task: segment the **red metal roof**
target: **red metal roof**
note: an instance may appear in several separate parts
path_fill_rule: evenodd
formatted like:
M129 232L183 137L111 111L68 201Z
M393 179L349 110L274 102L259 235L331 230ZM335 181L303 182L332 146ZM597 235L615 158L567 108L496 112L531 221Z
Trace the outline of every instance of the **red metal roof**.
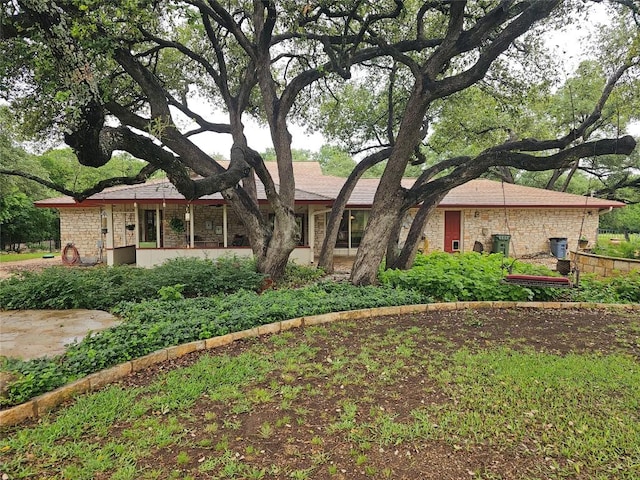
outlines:
M455 188L449 192L440 204L438 208L489 208L498 207L533 208L583 208L587 207L601 209L623 207L623 203L619 202L510 184L484 179L477 179ZM80 204L70 197L58 197L35 202L36 206L59 208L138 202L149 203L186 203L185 199L167 179L150 181L140 185L112 187L90 197ZM329 205L337 196L345 181L345 178L323 175L318 162L292 162L296 183L296 201L306 205L316 203ZM379 182L378 179L365 178L359 181L347 203L352 207L366 207L371 205ZM217 193L190 202L196 204L219 204L224 203L222 196ZM276 184L280 183L275 161L266 164ZM262 183L258 182L257 189L259 202L266 202L266 197ZM408 188L413 184L414 179L405 179L402 185Z

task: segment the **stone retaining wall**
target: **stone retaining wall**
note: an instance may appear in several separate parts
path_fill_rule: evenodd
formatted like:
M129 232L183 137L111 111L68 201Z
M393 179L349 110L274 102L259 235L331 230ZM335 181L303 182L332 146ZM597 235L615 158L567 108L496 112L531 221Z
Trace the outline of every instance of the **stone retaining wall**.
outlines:
M628 259L596 255L584 252L571 252L572 260L579 269L581 273L594 273L599 276L604 277L608 277L627 274L634 270L640 271L640 260Z

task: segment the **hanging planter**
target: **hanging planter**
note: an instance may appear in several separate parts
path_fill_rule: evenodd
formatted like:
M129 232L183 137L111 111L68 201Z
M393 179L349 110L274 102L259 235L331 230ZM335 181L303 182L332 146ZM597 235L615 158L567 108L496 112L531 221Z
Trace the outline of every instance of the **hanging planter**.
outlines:
M588 245L588 239L585 237L581 237L578 242L578 245L580 249L585 249Z
M135 224L127 224L125 228L127 228L125 229L131 231L135 230Z

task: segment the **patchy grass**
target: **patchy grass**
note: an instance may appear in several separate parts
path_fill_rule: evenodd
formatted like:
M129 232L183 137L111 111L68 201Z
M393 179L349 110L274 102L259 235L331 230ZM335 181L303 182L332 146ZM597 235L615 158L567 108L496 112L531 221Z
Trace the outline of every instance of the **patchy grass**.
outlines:
M38 258L43 258L43 255L48 255L51 253L43 251L38 252L22 253L12 253L0 252L0 263L7 262L12 262L28 260ZM56 257L60 257L60 252L56 252L51 254Z
M119 384L80 398L34 425L4 430L0 444L0 473L13 478L220 479L375 479L395 478L454 479L639 479L640 315L601 311L541 311L517 309L508 311L497 310L437 312L317 326L232 344L213 352L187 356L132 375Z

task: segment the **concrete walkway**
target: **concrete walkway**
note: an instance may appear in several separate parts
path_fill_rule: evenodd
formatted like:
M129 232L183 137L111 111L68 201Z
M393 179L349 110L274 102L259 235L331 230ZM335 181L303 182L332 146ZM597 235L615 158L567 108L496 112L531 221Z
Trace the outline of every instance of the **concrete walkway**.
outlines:
M0 311L0 356L24 359L30 359L64 353L66 345L74 341L83 339L90 331L94 332L99 331L120 323L119 319L106 312L97 310L77 310L37 310L15 311Z

